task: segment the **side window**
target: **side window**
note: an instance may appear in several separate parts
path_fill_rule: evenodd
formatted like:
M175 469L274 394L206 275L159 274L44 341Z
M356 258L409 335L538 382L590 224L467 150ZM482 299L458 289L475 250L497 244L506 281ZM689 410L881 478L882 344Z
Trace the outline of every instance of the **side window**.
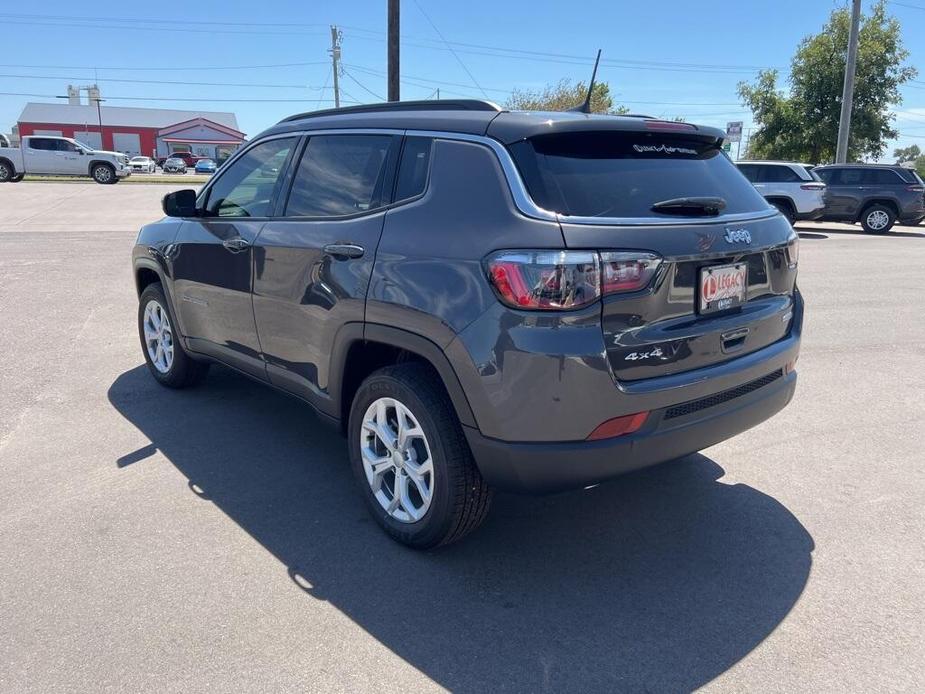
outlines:
M365 134L347 135L322 135L310 137L299 164L285 211L285 216L332 217L356 214L380 207L388 196L384 188L390 148L396 146L397 138L391 135Z
M839 171L838 183L841 185L852 186L861 185L864 179L864 171L860 169L846 168Z
M837 177L834 175L838 172L828 169L823 169L821 170L817 169L812 172L819 178L819 179L827 184L833 184L837 182Z
M755 165L751 164L741 164L737 166L742 173L750 182L754 183L758 182L758 171L759 167Z
M788 183L801 181L801 179L797 173L790 167L781 165L782 166L775 166L767 167L769 170L769 176L768 181L777 182L784 182Z
M54 141L46 138L41 138L31 137L29 140L28 148L35 150L51 151L55 149Z
M408 137L405 141L399 166L396 188L395 201L405 200L424 193L427 183L433 138L421 137Z
M270 213L270 206L290 152L297 142L297 138L282 138L267 141L253 147L233 163L221 176L210 189L206 207L206 216L233 217L264 217Z

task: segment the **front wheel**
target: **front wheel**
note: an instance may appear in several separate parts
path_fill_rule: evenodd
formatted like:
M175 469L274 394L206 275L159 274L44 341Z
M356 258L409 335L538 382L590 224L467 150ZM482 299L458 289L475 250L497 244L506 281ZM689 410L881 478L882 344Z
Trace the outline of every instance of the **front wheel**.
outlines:
M173 388L183 388L197 383L206 373L209 365L192 359L183 348L161 284L153 283L145 288L140 297L138 312L138 329L145 361L152 376L161 384Z
M455 542L478 527L486 517L493 492L482 478L475 464L452 405L439 377L429 366L416 362L381 368L362 383L353 401L348 424L348 444L352 468L370 512L386 533L399 542L415 548L424 549Z
M97 164L92 167L91 174L92 178L99 184L110 184L115 183L116 179L115 171L110 165L104 164Z
M890 231L895 222L896 216L892 209L883 205L875 204L865 209L861 217L861 223L865 232L872 234L885 234Z

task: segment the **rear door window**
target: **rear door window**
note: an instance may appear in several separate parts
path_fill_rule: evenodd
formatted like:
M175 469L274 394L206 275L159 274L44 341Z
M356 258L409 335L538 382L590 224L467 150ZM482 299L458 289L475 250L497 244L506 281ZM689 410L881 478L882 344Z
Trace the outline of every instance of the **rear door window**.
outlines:
M864 181L864 169L849 168L845 168L837 171L836 184L848 186L856 186L861 185Z
M511 145L510 149L532 198L540 207L571 216L631 218L664 216L651 210L655 203L682 197L722 197L726 203L723 215L767 210L767 204L749 181L720 149L715 141L686 135L607 131L574 133L539 136Z
M386 181L390 150L396 146L398 138L391 135L365 134L347 135L313 135L309 140L295 176L285 213L286 217L334 217L360 214L380 207L387 202Z

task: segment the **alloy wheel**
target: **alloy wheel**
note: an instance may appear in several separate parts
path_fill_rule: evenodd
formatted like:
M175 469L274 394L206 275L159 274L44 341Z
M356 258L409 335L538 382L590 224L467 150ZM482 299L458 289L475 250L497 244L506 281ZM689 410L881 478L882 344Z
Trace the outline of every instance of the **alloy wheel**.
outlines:
M868 215L867 219L867 223L870 228L874 230L880 230L885 228L889 222L889 215L882 210L875 210Z
M360 448L365 475L376 500L391 518L404 523L412 523L422 519L430 507L434 490L434 467L428 440L416 417L404 404L394 398L384 397L376 400L366 410L360 431Z
M148 355L156 370L162 374L167 374L172 367L174 356L174 345L171 325L166 311L159 302L152 300L146 304L143 319L143 328L145 343Z

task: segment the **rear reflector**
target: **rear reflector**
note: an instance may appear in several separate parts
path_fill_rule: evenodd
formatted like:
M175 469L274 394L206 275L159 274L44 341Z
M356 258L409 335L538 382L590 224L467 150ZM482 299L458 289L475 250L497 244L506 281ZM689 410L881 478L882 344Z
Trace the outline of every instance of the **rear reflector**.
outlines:
M608 420L599 425L587 438L588 441L607 439L617 437L635 432L644 424L648 416L649 412L642 412L619 417Z

